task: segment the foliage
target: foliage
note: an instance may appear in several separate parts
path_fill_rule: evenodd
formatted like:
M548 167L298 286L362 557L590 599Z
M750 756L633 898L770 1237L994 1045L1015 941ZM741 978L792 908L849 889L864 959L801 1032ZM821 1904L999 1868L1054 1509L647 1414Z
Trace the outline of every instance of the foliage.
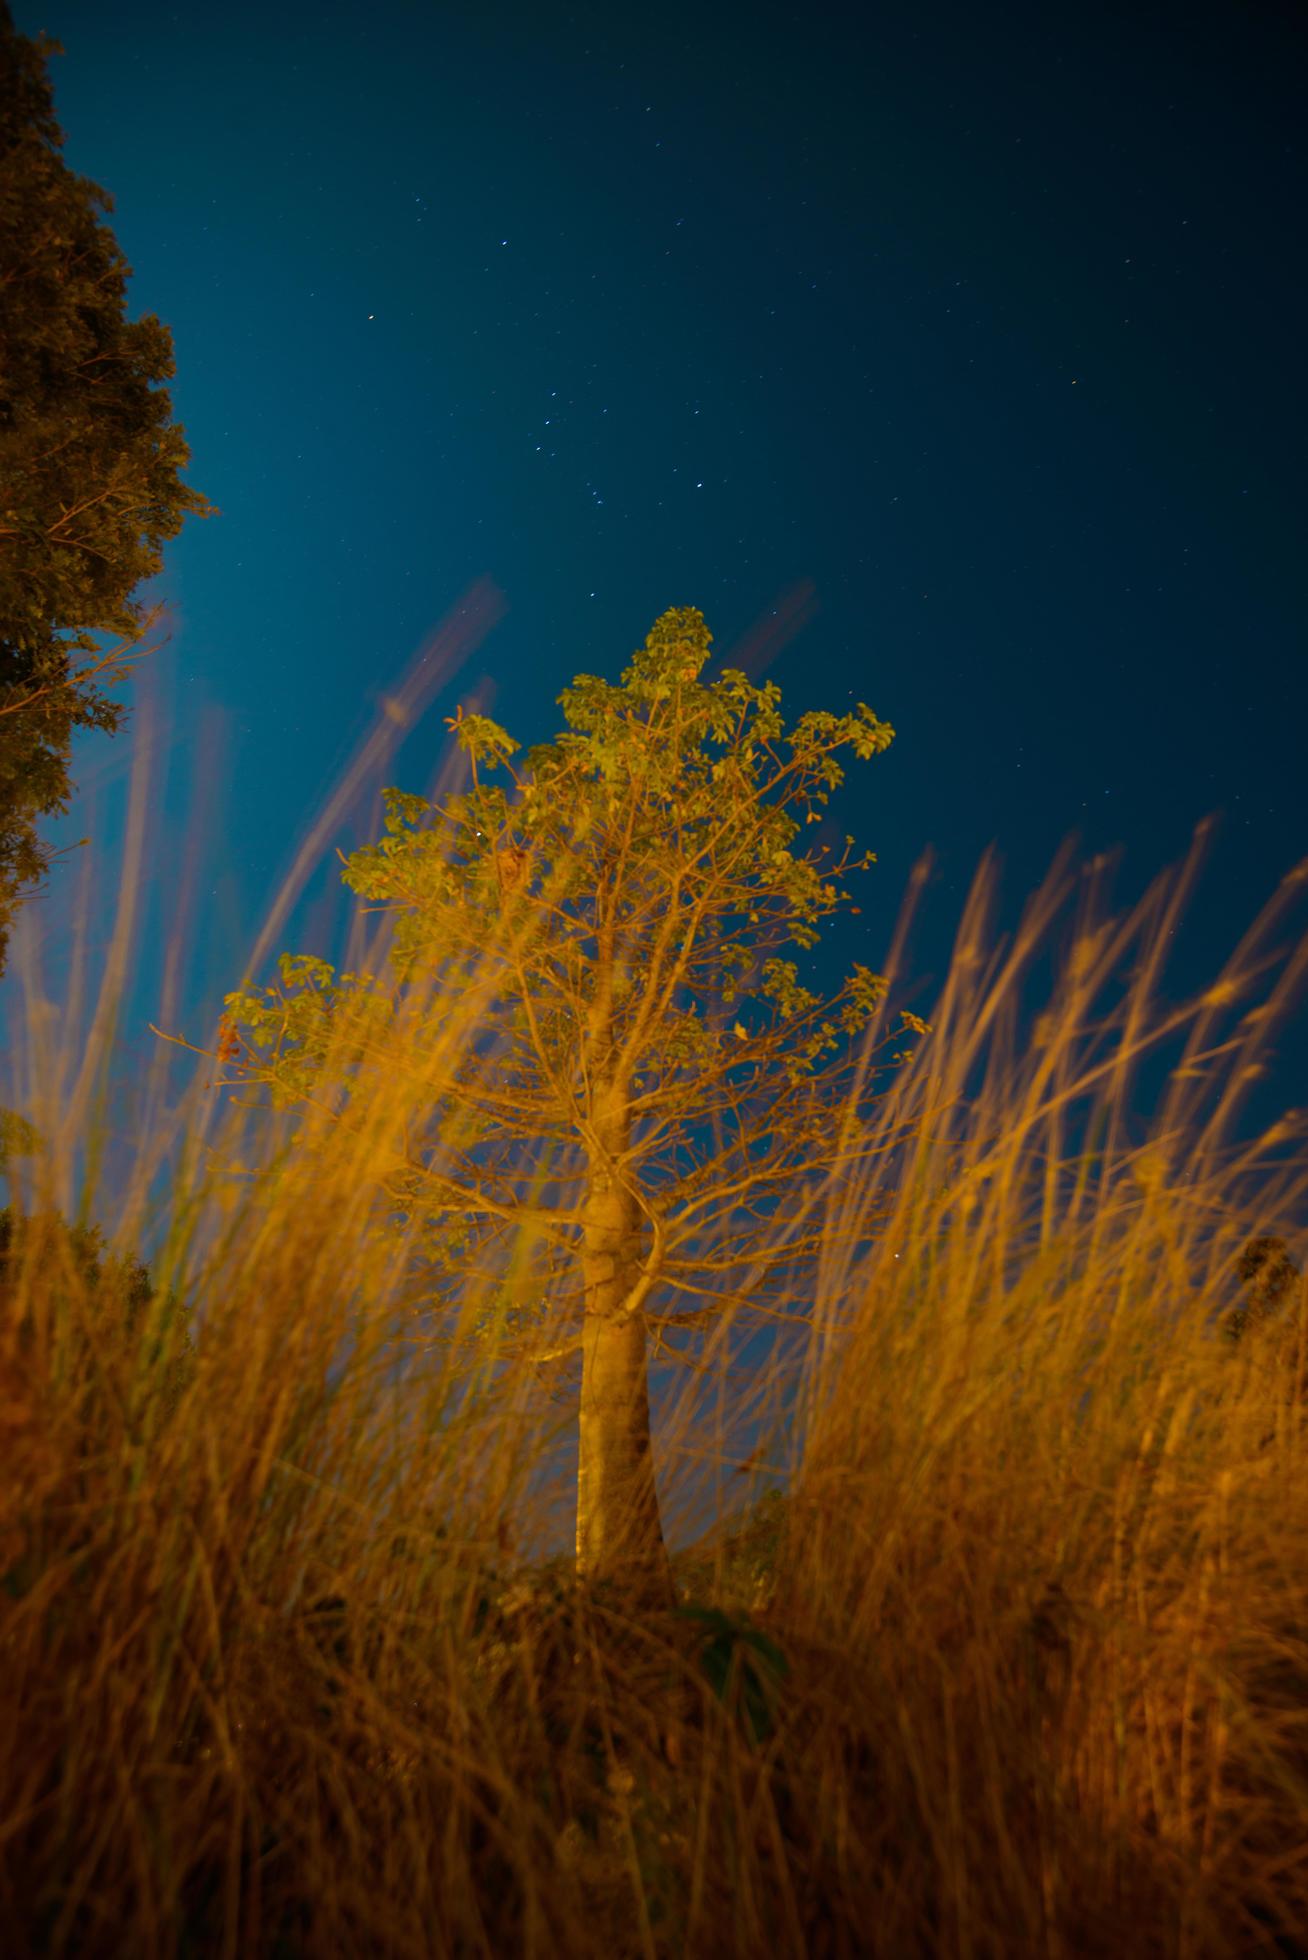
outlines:
M130 1356L145 1383L161 1387L165 1404L175 1404L194 1370L195 1355L190 1312L172 1289L159 1291L146 1264L135 1256L110 1253L102 1229L94 1225L68 1222L58 1211L18 1212L13 1206L0 1207L0 1298L10 1300L24 1288L20 1269L34 1259L47 1267L49 1286L69 1305L78 1305L95 1340Z
M41 1139L35 1127L18 1112L0 1107L0 1173L4 1173L14 1158L32 1155L40 1148Z
M804 983L797 958L816 944L820 924L851 904L844 877L874 861L845 844L796 848L843 780L842 750L866 760L887 748L893 731L862 704L848 715L808 712L787 729L776 689L730 669L702 680L711 638L698 611L684 607L662 615L617 685L583 674L559 697L567 728L516 765L519 744L486 716L460 714L449 723L470 765L471 787L438 806L394 789L385 792L385 835L346 860L345 881L393 926L388 978L336 973L321 959L284 958L280 986L228 996L229 1027L246 1038L238 1073L268 1083L277 1097L330 1099L343 1121L364 1080L385 1070L398 1097L418 1073L408 1154L386 1189L402 1216L434 1221L433 1246L452 1271L484 1270L492 1243L526 1223L542 1232L532 1311L549 1299L565 1329L578 1304L568 1259L585 1232L580 1198L589 1170L568 1153L593 1147L601 1082L630 1130L613 1163L639 1211L645 1241L637 1290L643 1304L660 1288L712 1303L774 1263L796 1264L819 1249L801 1216L815 1186L860 1154L857 1126L833 1124L833 1111L860 1067L860 1041L885 991L878 976L858 965L833 999ZM461 1051L417 1072L412 1058L455 1021L468 1032ZM541 1201L543 1165L555 1196Z
M37 819L68 808L70 740L75 729L117 730L124 710L104 691L127 673L129 652L148 622L135 588L161 568L163 543L178 534L187 513L208 513L207 501L181 481L189 452L162 385L174 372L171 333L154 316L126 319L128 266L102 214L113 210L109 195L65 165L47 65L58 44L21 35L0 0L0 592L0 964L13 911L47 871L51 856L37 836ZM122 643L106 653L103 634Z
M1237 1343L1252 1329L1275 1317L1292 1294L1301 1276L1299 1268L1290 1256L1285 1239L1263 1235L1251 1238L1242 1248L1237 1265L1237 1272L1245 1293L1244 1301L1226 1318L1225 1331L1230 1340Z
M757 1744L766 1739L773 1727L775 1697L789 1670L785 1655L775 1641L742 1614L730 1614L720 1608L691 1604L681 1607L682 1617L690 1622L700 1635L699 1664L718 1701L738 1718L749 1741Z
M918 1064L891 1074L869 1117L883 1148L822 1194L815 1216L858 1255L801 1275L806 1339L749 1355L749 1447L734 1426L740 1358L706 1352L662 1438L698 1469L680 1610L644 1610L575 1578L561 1557L557 1410L534 1394L530 1351L468 1388L441 1348L418 1380L384 1366L406 1289L396 1245L358 1198L369 1156L259 1155L262 1115L228 1106L172 1195L203 1338L173 1418L148 1435L107 1315L74 1280L66 1240L28 1241L0 1284L0 1502L22 1511L28 1551L0 1603L0 1950L17 1954L570 1954L716 1960L725 1954L935 1956L1295 1953L1308 1923L1308 1670L1304 1407L1284 1381L1308 1351L1308 1293L1280 1298L1283 1341L1220 1337L1251 1233L1301 1259L1306 1170L1289 1130L1231 1139L1231 1105L1278 1022L1249 995L1267 986L1266 930L1251 932L1211 1006L1163 1004L1159 977L1178 914L1171 880L1097 937L1075 879L1053 879L997 953L988 881L978 881ZM385 1065L349 1078L348 1121L384 1133L404 1078ZM1122 1072L1163 1030L1157 1110L1122 1123ZM1038 1042L1021 1038L1034 980L1053 991ZM495 1301L504 1276L491 1261L469 1303L469 1320ZM787 1410L783 1463L754 1448ZM459 1047L482 1010L447 1001ZM431 1022L424 1064L445 1068L444 1023ZM38 1080L52 1137L76 1133ZM751 1506L752 1478L784 1495Z

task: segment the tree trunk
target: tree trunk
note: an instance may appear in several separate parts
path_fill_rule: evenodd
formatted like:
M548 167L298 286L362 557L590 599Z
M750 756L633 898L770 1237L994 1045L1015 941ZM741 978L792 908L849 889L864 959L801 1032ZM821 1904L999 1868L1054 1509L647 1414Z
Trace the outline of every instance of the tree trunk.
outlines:
M642 1222L633 1195L619 1184L610 1167L626 1124L605 1124L609 1147L594 1163L586 1196L582 1261L585 1303L579 1437L579 1477L576 1536L577 1573L610 1580L660 1603L671 1603L675 1595L661 1525L652 1456L647 1375L646 1331L643 1313L624 1311L639 1274Z

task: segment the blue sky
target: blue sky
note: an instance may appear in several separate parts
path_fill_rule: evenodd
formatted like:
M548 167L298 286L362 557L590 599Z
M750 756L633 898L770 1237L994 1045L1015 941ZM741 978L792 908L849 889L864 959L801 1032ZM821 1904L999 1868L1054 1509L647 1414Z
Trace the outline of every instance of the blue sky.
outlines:
M1274 8L687 8L292 4L268 7L17 0L16 23L65 42L53 73L69 163L112 190L136 310L157 312L176 337L175 407L193 447L191 478L222 510L172 546L160 587L173 635L153 662L167 771L151 797L141 966L124 1033L157 1013L164 943L179 930L177 894L203 861L182 926L193 945L180 1012L199 1035L243 970L259 919L343 764L430 635L489 580L500 618L428 703L386 779L423 789L442 756L443 716L477 690L526 741L554 731L554 696L581 669L615 676L660 610L700 605L726 658L765 659L792 711L865 699L899 731L893 751L850 783L844 822L881 858L851 950L876 965L914 860L930 844L938 865L915 957L928 1004L962 893L984 848L999 847L1011 913L1073 830L1087 853L1122 846L1124 895L1183 853L1198 819L1220 819L1170 987L1177 994L1204 979L1305 848L1302 168L1295 32ZM59 832L70 843L96 821L94 887L112 891L134 735L84 745L75 772L88 797ZM326 826L323 852L365 841L374 817L366 799ZM56 964L71 870L38 915ZM273 945L318 951L324 922L305 913ZM1303 1040L1290 1041L1280 1101L1302 1100Z

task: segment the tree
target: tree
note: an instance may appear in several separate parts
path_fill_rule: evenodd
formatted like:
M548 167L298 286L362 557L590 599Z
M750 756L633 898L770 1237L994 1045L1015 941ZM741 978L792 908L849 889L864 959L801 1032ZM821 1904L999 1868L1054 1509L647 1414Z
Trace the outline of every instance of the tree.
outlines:
M18 1157L34 1155L41 1148L41 1139L34 1127L18 1112L0 1108L0 1174L6 1174L12 1161Z
M861 703L851 714L808 712L786 731L776 689L731 670L701 681L711 639L699 611L684 607L660 617L617 685L583 674L559 698L567 729L515 765L518 743L485 716L460 714L450 724L471 766L471 788L436 805L387 790L384 837L345 860L345 884L388 916L392 934L383 975L340 975L318 959L284 958L281 985L230 994L220 1057L241 1077L333 1109L340 1123L362 1122L358 1091L332 1104L331 1068L371 1069L391 1099L406 1097L407 1145L384 1179L387 1207L432 1222L434 1261L451 1276L485 1274L493 1243L515 1233L540 1250L515 1321L539 1358L581 1353L576 1553L579 1571L669 1588L652 1460L647 1372L650 1336L670 1349L769 1274L814 1260L822 1245L815 1196L865 1149L849 1092L866 1078L866 1030L885 984L861 965L830 1000L803 985L792 952L812 949L821 922L849 904L843 876L874 861L843 847L792 848L842 781L841 751L868 759L888 747L894 732ZM459 1014L470 1033L448 1059L434 1035Z
M126 319L127 263L101 214L113 210L110 196L64 164L47 62L59 44L20 35L0 0L0 969L14 912L49 869L50 852L37 836L38 818L68 808L71 736L75 729L117 730L124 711L104 690L122 679L149 620L133 591L161 568L163 543L179 533L186 513L208 514L207 499L180 481L190 453L161 384L174 374L171 334L154 316ZM98 635L118 642L106 650Z
M0 1209L0 1307L13 1312L13 1291L22 1292L22 1267L29 1262L40 1278L28 1277L27 1290L39 1289L66 1304L70 1286L94 1309L93 1336L101 1365L115 1353L131 1356L140 1369L139 1395L143 1401L154 1383L160 1391L161 1408L173 1408L194 1374L197 1358L190 1310L171 1287L161 1293L146 1264L134 1256L111 1253L99 1226L71 1222L51 1208L28 1214L8 1204ZM34 1317L21 1309L11 1323L20 1361L29 1362Z

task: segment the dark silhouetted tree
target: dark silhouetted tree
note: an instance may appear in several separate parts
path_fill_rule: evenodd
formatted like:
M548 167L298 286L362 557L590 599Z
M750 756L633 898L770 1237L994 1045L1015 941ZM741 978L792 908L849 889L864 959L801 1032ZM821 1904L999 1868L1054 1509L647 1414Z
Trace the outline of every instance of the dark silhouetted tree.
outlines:
M36 833L39 818L68 808L70 740L75 729L117 730L125 711L104 690L122 679L149 620L133 592L161 567L163 543L178 534L186 513L206 514L211 506L180 479L189 451L162 384L174 374L171 333L151 314L130 322L126 316L128 266L102 214L113 209L109 195L65 166L47 65L58 44L21 35L0 0L0 968L14 911L47 874L51 854Z

